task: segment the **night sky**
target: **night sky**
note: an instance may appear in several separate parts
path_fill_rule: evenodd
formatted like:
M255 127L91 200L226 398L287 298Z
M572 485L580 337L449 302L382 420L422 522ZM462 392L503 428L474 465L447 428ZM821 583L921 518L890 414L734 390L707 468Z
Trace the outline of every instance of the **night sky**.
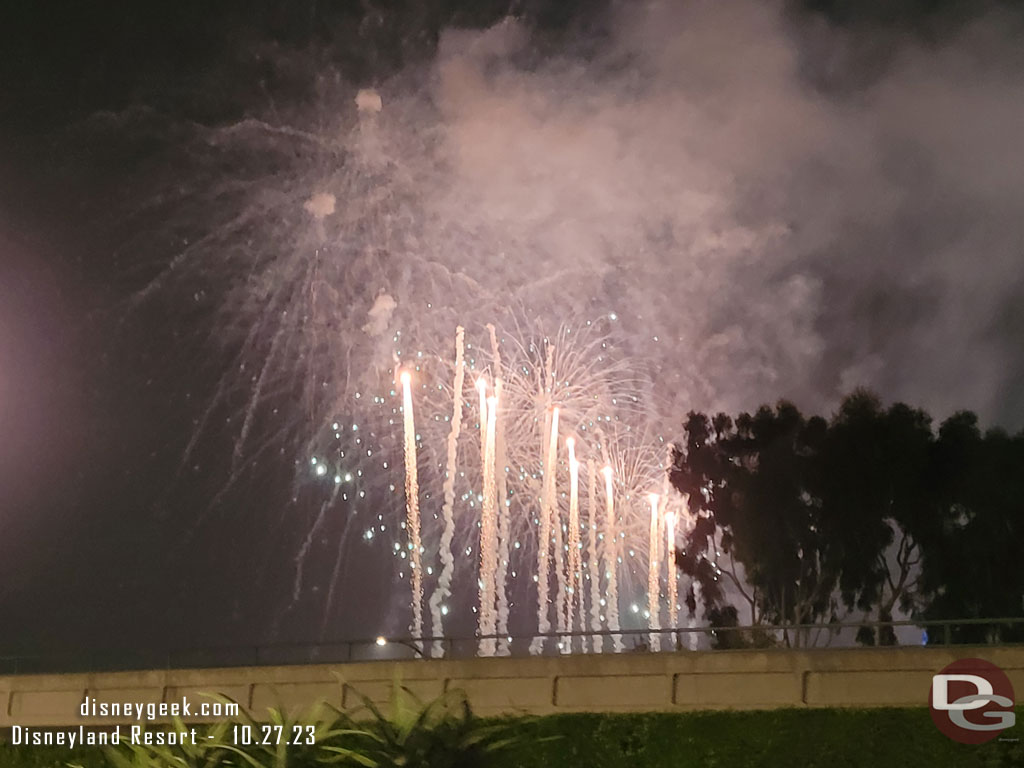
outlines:
M436 248L455 242L525 254L557 254L545 262L601 276L570 289L574 315L620 310L633 353L656 367L673 396L671 436L689 408L751 409L784 396L826 416L842 394L861 384L945 416L960 408L977 410L984 425L1024 428L1024 61L1020 4L911 0L636 4L537 1L521 3L187 2L9 3L0 13L0 652L18 653L363 638L402 627L392 596L393 563L383 547L360 545L361 530L346 531L344 505L316 532L302 595L292 601L296 559L319 505L296 479L296 433L318 429L302 421L301 381L274 393L278 408L295 410L280 447L255 456L235 483L233 445L244 418L245 395L228 392L195 442L198 423L248 329L226 325L219 310L245 272L233 268L189 272L139 303L138 296L184 247L216 230L233 209L206 205L208 191L234 179L242 206L266 180L320 178L328 152L277 139L264 146L244 139L224 152L215 140L250 118L328 136L359 88L379 88L400 116L395 140L419 157L446 141L461 147L409 181L418 214L400 247ZM512 255L501 264L525 305L543 300ZM305 223L297 215L265 235L276 244ZM362 201L373 196L373 180L360 178L346 193ZM364 321L342 317L324 328L344 336ZM238 236L241 250L264 236L256 225ZM269 415L254 428L272 436L278 423ZM663 323L652 333L633 306ZM344 284L341 296L361 297L359 285ZM343 363L331 363L330 377L346 377ZM217 241L232 265L233 242ZM338 597L323 608L332 580Z

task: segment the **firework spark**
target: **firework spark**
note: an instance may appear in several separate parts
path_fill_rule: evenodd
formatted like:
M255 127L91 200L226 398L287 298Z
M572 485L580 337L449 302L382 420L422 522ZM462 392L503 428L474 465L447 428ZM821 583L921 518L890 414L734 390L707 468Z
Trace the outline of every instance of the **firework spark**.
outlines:
M588 480L587 497L588 504L587 521L588 540L587 545L586 577L589 582L590 627L593 632L600 632L602 627L601 620L600 574L598 570L598 560L597 547L599 523L597 516L597 483L594 459L589 459L587 463L587 476ZM594 640L594 648L599 652L603 650L603 638L595 635Z
M406 508L407 512L406 529L409 541L413 618L411 630L415 638L423 637L423 582L421 558L422 548L420 530L419 492L417 464L416 436L411 389L411 374L407 371L401 371L400 377L403 393L405 479Z
M659 494L651 493L649 497L650 509L650 529L648 559L648 601L649 627L653 630L660 630L660 594L659 577L660 569L659 556L660 542L659 519ZM652 631L650 637L651 646L652 650L660 650L661 644L661 636L656 632Z
M537 551L538 615L537 622L539 635L550 632L549 609L549 556L554 520L555 470L557 453L559 409L555 407L550 410L547 421L547 433L549 437L547 443L544 464L544 481L540 509L540 530ZM544 641L540 638L535 638L531 645L531 652L536 654L542 650Z
M601 470L605 480L605 530L602 538L601 559L601 569L605 576L607 587L607 625L611 631L619 630L618 582L617 575L619 558L618 538L614 502L613 469L607 465ZM619 653L622 649L621 635L613 635L613 650Z
M486 427L485 448L483 456L483 498L481 512L479 598L478 630L480 635L494 635L496 627L495 595L495 580L497 565L497 526L495 460L495 443L497 398L489 395L486 399ZM495 648L494 638L487 638L481 641L481 654L493 656Z
M565 625L569 631L578 631L584 629L581 619L583 600L581 569L580 515L579 510L579 462L576 457L574 438L570 437L566 439L570 477L570 487L567 541L567 587L563 609L565 613Z
M505 419L500 411L503 404L503 392L502 361L499 342L495 327L492 323L487 323L487 329L490 337L492 358L495 372L494 390L499 410L495 438L495 455L498 528L498 556L496 582L497 600L497 633L505 637L508 632L509 604L507 581L510 562L510 536L511 532L510 507L508 496L508 474L510 470L506 463L505 430ZM507 642L503 640L498 646L502 653L508 652Z
M666 539L667 581L668 613L668 626L676 629L678 621L677 590L677 572L672 563L672 558L675 547L675 528L676 516L673 511L667 511L665 515Z

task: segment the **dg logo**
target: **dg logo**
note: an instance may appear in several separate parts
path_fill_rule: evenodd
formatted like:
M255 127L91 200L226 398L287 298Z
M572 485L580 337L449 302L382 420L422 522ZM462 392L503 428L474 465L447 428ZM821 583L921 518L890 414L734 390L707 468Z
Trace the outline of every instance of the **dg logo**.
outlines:
M956 661L946 667L938 674L933 676L930 695L931 717L940 731L953 740L967 744L979 744L992 740L1005 730L1015 725L1015 704L1013 688L1009 678L998 666L981 659L971 658Z

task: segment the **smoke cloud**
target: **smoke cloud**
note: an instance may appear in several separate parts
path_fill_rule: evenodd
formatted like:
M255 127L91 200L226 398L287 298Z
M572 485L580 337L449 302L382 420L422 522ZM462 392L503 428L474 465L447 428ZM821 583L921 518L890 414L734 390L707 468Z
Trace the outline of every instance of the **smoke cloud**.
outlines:
M679 407L740 409L785 396L808 408L827 409L848 389L863 385L945 415L958 408L975 408L985 418L1018 427L1024 419L1024 393L1014 388L1024 361L1019 345L1024 287L1024 142L1024 84L1021 55L1009 39L1006 20L992 14L927 47L909 38L897 40L885 63L857 70L855 34L786 15L775 5L733 0L721 3L629 4L607 26L613 36L586 58L570 55L536 56L528 32L510 20L483 32L449 31L443 36L429 89L430 118L410 109L417 120L438 120L440 169L423 198L428 220L461 223L480 259L459 266L495 291L507 287L528 306L617 314L636 346L637 359L653 360Z

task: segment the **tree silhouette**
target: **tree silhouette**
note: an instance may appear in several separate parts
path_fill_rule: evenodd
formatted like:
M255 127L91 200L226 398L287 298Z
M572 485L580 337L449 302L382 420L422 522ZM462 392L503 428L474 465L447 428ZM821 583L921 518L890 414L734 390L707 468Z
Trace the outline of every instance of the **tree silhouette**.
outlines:
M930 599L921 616L931 619L1017 617L1024 615L1024 569L1020 566L1024 549L1024 433L1011 437L1001 430L993 430L982 436L974 413L962 412L942 423L933 454L933 482L938 495L939 533L926 542L922 586ZM961 624L952 628L953 640L960 642L988 642L1024 639L1024 627Z
M800 646L812 642L812 631L798 626L834 623L850 614L887 623L896 612L920 618L1016 617L1024 615L1024 571L1018 563L1024 551L1024 433L1013 438L1000 430L981 435L975 414L963 412L946 419L935 436L928 413L897 402L886 410L876 395L860 389L847 396L830 420L805 416L788 401L732 417L689 412L684 426L685 440L675 448L669 480L687 498L691 522L675 561L691 581L685 598L691 613L701 610L712 625L727 628L743 623L792 627L782 635L785 643ZM1019 638L1024 628L963 625L956 629L956 640L973 641ZM895 644L892 628L858 632L860 643ZM741 608L729 605L738 597Z
M808 489L811 466L819 452L828 427L821 418L805 419L794 405L782 401L773 409L764 406L754 414L741 414L734 423L722 414L711 421L697 412L688 415L686 449L675 450L670 479L675 488L688 495L690 511L698 517L678 563L700 587L706 611L721 611L723 596L719 578L725 574L747 602L751 624L809 624L831 616L838 572L829 558L821 505ZM806 644L807 632L796 633L791 640L796 644Z

